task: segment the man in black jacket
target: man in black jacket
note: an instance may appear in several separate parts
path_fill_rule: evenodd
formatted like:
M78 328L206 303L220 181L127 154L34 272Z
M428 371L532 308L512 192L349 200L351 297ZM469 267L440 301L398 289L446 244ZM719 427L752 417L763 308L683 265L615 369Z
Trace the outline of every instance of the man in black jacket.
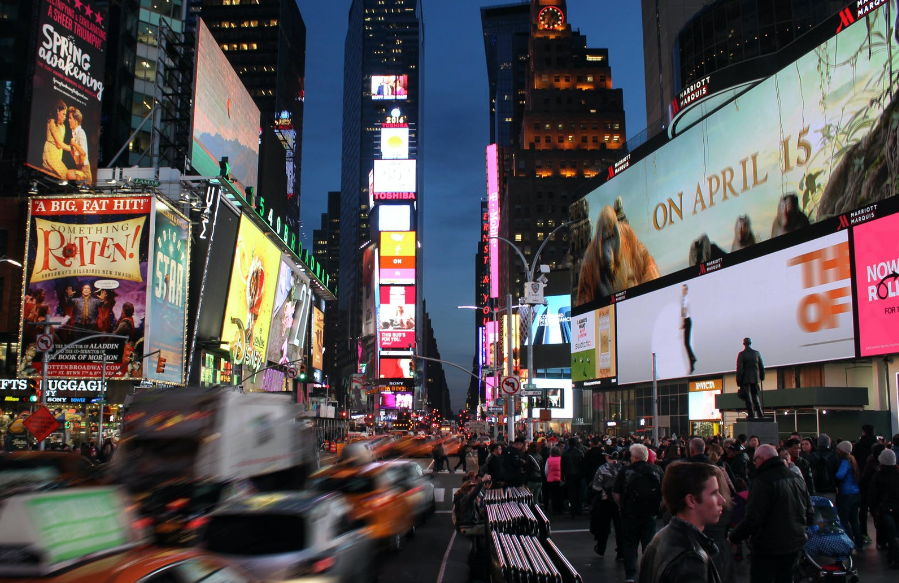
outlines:
M585 455L580 446L579 439L575 437L571 437L568 441L569 446L567 450L563 453L561 463L563 478L566 484L567 492L570 505L570 514L572 518L579 516L582 510L584 463Z
M762 445L757 450L754 461L758 469L756 477L751 486L744 518L729 535L729 541L735 544L751 537L754 551L750 574L750 583L762 583L784 581L791 581L793 568L807 539L806 530L812 510L810 500L803 480L786 466L772 445Z
M806 483L806 487L809 495L812 496L816 495L814 480L809 461L801 456L801 440L797 438L792 438L787 441L785 445L790 455L791 461L799 468Z
M605 455L601 447L601 440L597 437L590 438L590 447L587 451L584 457L584 471L583 473L584 479L588 481L592 480L597 470L605 461ZM594 492L592 488L587 488L587 499L586 501L588 506L592 503Z
M714 466L703 463L676 462L669 465L664 478L662 489L666 505L673 515L671 522L656 535L645 551L640 562L639 583L716 583L722 581L712 559L720 552L713 541L703 533L706 527L714 524L720 519L725 501L721 494L718 473Z
M740 388L738 395L745 401L747 414L750 419L756 418L756 412L759 419L763 417L763 411L759 400L760 388L760 382L765 379L765 370L761 355L758 351L751 348L751 339L747 337L743 339L744 350L739 353L736 365L736 381Z
M831 441L828 435L822 434L818 437L816 450L808 457L815 485L816 495L827 497L832 502L836 502L836 480L835 476L839 466L839 460L836 454L831 448Z
M878 539L887 541L889 550L889 564L891 568L899 569L899 531L896 526L899 522L899 472L896 465L896 453L886 448L878 457L881 467L871 481L868 500L871 512L874 517L878 533Z
M656 492L660 492L663 475L661 468L648 462L648 450L643 444L634 444L630 446L631 464L619 471L612 491L614 499L621 509L623 534L622 541L626 583L632 583L637 570L637 553L639 544L646 550L656 532L658 512L658 507L651 508L645 503L638 501L641 490L645 492L647 486L653 482L657 487Z
M486 470L485 474L491 476L493 487L504 487L504 481L502 451L503 447L499 444L492 444L490 448L490 453L485 462Z

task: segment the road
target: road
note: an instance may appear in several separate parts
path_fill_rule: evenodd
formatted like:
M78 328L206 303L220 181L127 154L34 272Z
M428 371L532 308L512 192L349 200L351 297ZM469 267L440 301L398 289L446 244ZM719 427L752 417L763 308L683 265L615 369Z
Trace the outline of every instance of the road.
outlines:
M461 484L463 473L438 473L433 476L438 512L416 531L415 536L408 539L405 548L398 552L384 553L379 560L379 582L465 583L469 581L468 555L471 544L469 540L455 534L451 518L452 494ZM614 538L611 542L605 557L599 557L593 550L594 543L586 515L573 520L566 515L552 518L552 539L587 583L603 581L624 582L623 563L614 561ZM861 581L868 583L895 583L896 571L888 570L886 553L868 545L856 558ZM737 583L749 582L750 560L737 563ZM431 459L416 459L425 471L430 471ZM869 533L874 534L873 524L869 524ZM469 468L474 469L476 463L469 463ZM451 463L455 464L456 458L451 456Z

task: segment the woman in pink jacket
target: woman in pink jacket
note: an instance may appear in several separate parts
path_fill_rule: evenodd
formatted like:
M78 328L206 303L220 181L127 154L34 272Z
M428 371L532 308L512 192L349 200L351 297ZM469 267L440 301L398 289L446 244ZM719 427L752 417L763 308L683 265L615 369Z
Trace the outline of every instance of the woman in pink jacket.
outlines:
M559 447L554 446L551 450L550 455L547 459L545 468L546 482L546 492L544 499L551 507L552 513L556 515L561 514L563 510L562 495L561 451Z

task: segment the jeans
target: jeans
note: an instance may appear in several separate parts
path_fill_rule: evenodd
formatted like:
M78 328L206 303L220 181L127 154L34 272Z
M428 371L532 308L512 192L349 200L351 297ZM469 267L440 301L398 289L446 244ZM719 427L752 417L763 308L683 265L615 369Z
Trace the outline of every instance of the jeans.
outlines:
M533 494L535 504L542 504L546 505L542 499L543 481L528 481L527 486Z
M860 497L858 492L853 494L837 494L837 507L840 521L847 534L857 545L861 545L861 529L858 518L859 511Z
M760 556L756 554L753 558L750 570L750 583L793 583L793 572L798 559L798 553L794 553L787 555L772 555Z
M644 551L649 544L656 533L657 523L657 517L640 518L631 516L625 516L622 518L623 542L623 554L626 579L634 579L637 572L637 555L638 545L642 545Z

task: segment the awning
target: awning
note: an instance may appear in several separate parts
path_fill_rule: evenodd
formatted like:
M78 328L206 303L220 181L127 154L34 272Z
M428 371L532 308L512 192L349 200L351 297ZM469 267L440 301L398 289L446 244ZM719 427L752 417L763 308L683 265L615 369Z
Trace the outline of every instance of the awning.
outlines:
M864 387L804 387L800 388L769 391L763 391L762 397L763 407L767 409L807 409L830 408L862 408L868 404L868 389ZM727 393L715 396L716 407L720 410L729 411L745 410L745 402L734 393Z

